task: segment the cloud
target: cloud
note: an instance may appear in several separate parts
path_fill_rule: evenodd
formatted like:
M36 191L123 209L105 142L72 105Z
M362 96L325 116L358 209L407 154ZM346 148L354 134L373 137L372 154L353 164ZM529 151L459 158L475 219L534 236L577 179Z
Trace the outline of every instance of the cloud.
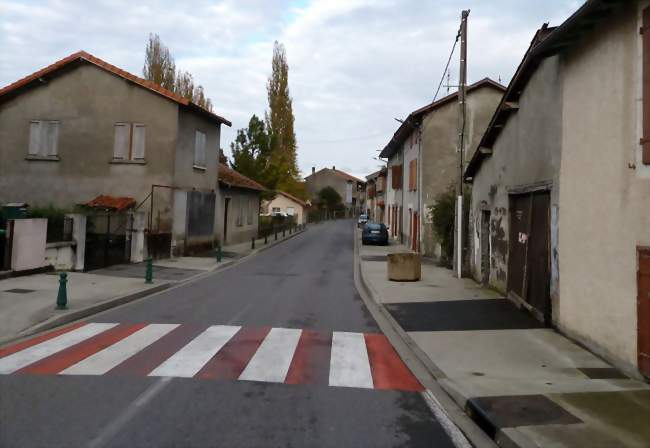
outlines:
M263 115L267 106L266 87L274 39L283 42L287 49L299 154L299 165L306 174L312 167L335 166L358 176L374 171L379 163L372 159L388 141L398 125L394 120L431 101L441 76L458 28L461 7L470 8L468 69L470 81L489 76L507 82L512 75L535 31L543 22L559 23L581 4L575 0L549 0L544 2L513 0L467 0L462 6L452 0L425 2L418 0L273 0L241 0L176 2L163 0L135 3L122 0L102 0L91 4L80 0L0 0L0 85L6 85L81 48L136 74L141 73L148 32L158 33L176 58L177 66L190 71L212 99L217 112L233 121L233 129L224 129L222 145L226 151L238 128L246 126L251 114ZM451 65L452 85L457 78L458 63L456 54Z

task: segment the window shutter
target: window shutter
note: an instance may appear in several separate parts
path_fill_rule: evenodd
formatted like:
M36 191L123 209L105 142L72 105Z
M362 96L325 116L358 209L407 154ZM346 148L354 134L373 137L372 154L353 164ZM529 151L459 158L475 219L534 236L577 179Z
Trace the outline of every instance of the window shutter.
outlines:
M58 145L59 127L60 123L57 121L51 121L47 123L46 136L45 155L50 156L57 156L58 152Z
M30 126L29 145L28 154L35 156L40 155L41 145L41 132L42 122L38 121L31 121Z
M196 130L195 139L195 158L194 163L196 166L205 167L206 163L205 159L206 159L205 149L206 141L206 135L202 132Z
M114 126L114 152L113 157L116 159L128 159L128 154L130 127L127 123L116 123Z
M644 165L650 165L650 7L643 9L643 26L642 30L643 50L643 137L641 141L643 155L642 159Z
M134 124L133 127L132 157L135 160L144 160L145 156L145 137L146 129L143 124Z

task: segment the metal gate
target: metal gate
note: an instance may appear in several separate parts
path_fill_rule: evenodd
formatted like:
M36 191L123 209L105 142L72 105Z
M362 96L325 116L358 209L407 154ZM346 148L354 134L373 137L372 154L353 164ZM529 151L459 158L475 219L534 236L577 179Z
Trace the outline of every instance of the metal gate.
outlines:
M531 306L545 323L550 324L551 318L550 283L550 252L549 248L550 236L550 194L546 191L510 196L510 217L508 267L508 292L514 294Z
M85 254L85 264L84 269L88 271L102 268L117 264L129 262L130 258L130 248L127 238L127 232L131 225L131 216L124 213L112 213L107 214L100 214L88 215L87 220Z

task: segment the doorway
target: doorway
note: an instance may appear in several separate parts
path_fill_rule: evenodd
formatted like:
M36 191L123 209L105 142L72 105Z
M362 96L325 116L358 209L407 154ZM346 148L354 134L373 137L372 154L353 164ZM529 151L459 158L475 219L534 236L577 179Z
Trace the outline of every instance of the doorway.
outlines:
M231 199L232 198L227 197L225 198L224 207L224 212L223 233L223 241L222 245L225 245L227 241L228 229L228 214L229 206Z
M637 311L638 315L637 328L638 366L641 373L646 377L650 377L650 247L638 249L637 291Z
M550 276L550 194L547 190L524 194L510 195L510 218L508 269L507 289L509 294L513 294L531 307L533 314L548 325L551 323Z
M482 210L481 214L480 233L480 248L481 276L482 284L487 285L489 284L490 270L490 226L491 212L488 210Z

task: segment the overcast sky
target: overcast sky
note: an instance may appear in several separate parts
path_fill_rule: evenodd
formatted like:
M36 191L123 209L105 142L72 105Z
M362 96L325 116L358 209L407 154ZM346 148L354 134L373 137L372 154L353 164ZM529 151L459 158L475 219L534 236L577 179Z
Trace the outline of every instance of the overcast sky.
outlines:
M377 169L379 162L372 160L388 141L399 124L395 120L432 101L458 28L461 9L469 7L468 76L470 83L487 76L507 84L537 28L545 22L558 25L584 2L577 0L265 0L189 1L53 0L0 0L0 87L10 83L76 51L82 49L141 77L146 41L150 32L158 33L174 56L178 67L190 71L212 99L216 112L232 121L234 126L223 130L221 143L227 154L237 129L246 126L252 113L262 117L267 106L266 89L274 39L285 44L290 68L289 79L295 114L299 167L306 176L313 167L333 166L361 177ZM458 51L451 64L452 83L457 81Z

